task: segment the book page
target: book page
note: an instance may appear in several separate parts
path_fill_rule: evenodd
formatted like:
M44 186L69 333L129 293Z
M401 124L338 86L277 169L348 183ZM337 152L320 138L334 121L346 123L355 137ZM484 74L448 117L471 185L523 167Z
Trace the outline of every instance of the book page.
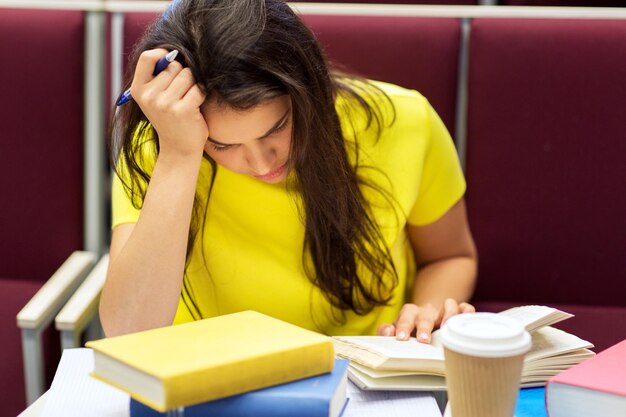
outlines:
M335 339L353 344L365 349L377 352L389 358L406 359L426 359L439 360L444 361L443 351L430 344L419 343L413 336L407 341L402 341L398 340L393 337L383 336L342 336Z
M528 332L532 332L539 328L557 323L574 316L573 315L551 307L536 305L529 305L525 306L516 307L503 311L497 314L509 317L521 323Z
M421 375L431 375L435 376L442 377L441 372L434 372L430 373L426 371L404 370L386 370L374 369L364 365L352 361L350 364L350 368L358 371L372 378L385 378L398 376Z
M525 361L526 363L543 358L555 357L553 363L558 363L559 359L559 355L581 349L593 348L592 344L574 335L552 327L545 327L538 330L532 334L532 349L526 356Z
M358 387L364 390L408 391L440 391L446 389L445 377L441 376L417 374L409 375L374 378L350 366L348 372L348 378Z
M348 395L349 401L342 417L380 417L384 416L403 417L441 417L441 413L435 400L432 394L421 392L395 391L363 391L350 382L348 383Z
M534 370L555 369L555 366L568 368L594 356L595 356L595 353L587 349L581 349L546 358L538 359L524 363L524 372Z

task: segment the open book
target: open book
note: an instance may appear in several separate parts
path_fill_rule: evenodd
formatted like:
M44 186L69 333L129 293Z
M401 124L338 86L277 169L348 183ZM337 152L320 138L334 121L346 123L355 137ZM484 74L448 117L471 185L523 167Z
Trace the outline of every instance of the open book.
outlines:
M431 344L418 343L413 337L408 341L398 341L394 337L376 336L334 336L335 350L337 355L352 360L347 374L353 382L362 389L381 390L446 390L443 346L440 341L439 331L434 331ZM521 322L532 337L532 349L525 357L521 383L522 387L543 386L549 378L595 355L589 349L594 346L590 343L564 331L549 326L573 316L551 307L531 305L512 308L499 313Z

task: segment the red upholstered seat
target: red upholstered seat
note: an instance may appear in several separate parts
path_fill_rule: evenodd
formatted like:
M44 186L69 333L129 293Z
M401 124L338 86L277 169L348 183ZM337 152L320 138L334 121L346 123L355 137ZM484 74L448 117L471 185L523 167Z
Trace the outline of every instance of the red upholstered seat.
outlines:
M626 337L626 312L626 212L626 136L624 126L626 111L626 21L573 20L475 19L472 24L470 49L468 140L467 149L468 209L481 260L478 286L475 296L477 302L543 303L574 306L580 315L565 325L576 333L587 335L598 347L605 347ZM608 322L616 329L608 331Z
M70 254L82 246L83 226L82 200L83 172L83 46L84 33L83 13L78 11L24 10L0 9L0 38L7 49L7 58L0 68L2 91L0 95L0 112L2 123L0 135L0 188L3 202L0 220L0 332L2 359L0 374L0 416L14 416L25 408L24 386L20 338L16 323L16 314L43 283ZM45 351L55 353L48 364L52 374L59 356L59 340L54 341Z
M410 88L416 89L426 96L433 105L450 131L454 133L454 126L458 60L460 39L460 24L457 19L405 17L361 16L327 16L303 15L304 21L310 26L325 49L330 60L341 64L351 71L370 78L394 83Z
M549 303L550 306L565 311L574 315L574 317L560 323L558 323L554 326L576 335L584 339L592 342L595 346L594 351L599 352L626 338L623 326L616 326L615 323L621 323L626 322L626 307L596 306L586 306L578 304L561 304ZM519 303L493 302L479 302L475 305L480 311L499 312L519 305Z
M3 359L0 364L0 416L17 416L26 406L24 389L25 383L22 361L22 352L21 335L16 323L16 316L20 310L36 292L41 286L41 282L27 280L7 279L0 277L0 337L2 341L0 349ZM60 344L58 334L50 326L42 335L43 343L45 347L44 354L44 360L47 364L45 371L47 383L52 380L60 355Z

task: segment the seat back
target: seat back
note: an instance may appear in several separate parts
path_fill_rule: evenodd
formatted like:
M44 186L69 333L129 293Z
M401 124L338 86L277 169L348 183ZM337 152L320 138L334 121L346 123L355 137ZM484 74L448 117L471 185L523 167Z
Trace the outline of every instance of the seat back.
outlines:
M4 81L3 92L0 96L0 107L3 121L0 144L0 187L5 202L0 222L0 276L37 281L45 280L72 252L82 247L83 231L83 45L84 34L83 13L79 11L20 10L0 9L0 41L9 46L19 40L19 47L12 48L10 63L0 68L0 76Z
M0 218L0 331L3 359L0 366L0 415L16 415L26 406L20 334L16 325L16 315L28 300L73 251L81 248L83 243L83 45L84 33L83 12L77 11L26 10L0 8L0 43L8 46L10 56L0 68L0 77L3 81L0 108L2 127L0 134L0 186L3 202ZM53 375L59 356L59 336L52 331L44 334L48 381Z
M472 23L470 44L469 97L467 148L468 207L471 224L481 258L475 302L498 301L586 306L625 306L626 282L626 217L623 212L626 205L626 131L623 126L626 112L626 21L590 20L475 19ZM626 324L621 323L622 335L626 332Z
M339 64L348 70L366 77L398 84L408 88L416 89L426 96L433 105L450 131L454 133L458 60L460 43L460 22L456 19L448 18L397 17L375 16L337 16L303 15L304 21L313 31L326 52L330 61Z

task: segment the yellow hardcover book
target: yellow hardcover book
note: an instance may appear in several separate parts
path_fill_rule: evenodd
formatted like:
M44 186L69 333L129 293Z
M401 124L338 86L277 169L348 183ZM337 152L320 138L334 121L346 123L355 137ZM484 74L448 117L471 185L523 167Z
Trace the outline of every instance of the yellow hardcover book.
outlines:
M134 398L162 412L178 407L186 406L325 373L332 370L334 363L333 341L328 337L253 311L246 311L188 323L89 342L85 345L94 349L94 369L92 376L126 391Z

